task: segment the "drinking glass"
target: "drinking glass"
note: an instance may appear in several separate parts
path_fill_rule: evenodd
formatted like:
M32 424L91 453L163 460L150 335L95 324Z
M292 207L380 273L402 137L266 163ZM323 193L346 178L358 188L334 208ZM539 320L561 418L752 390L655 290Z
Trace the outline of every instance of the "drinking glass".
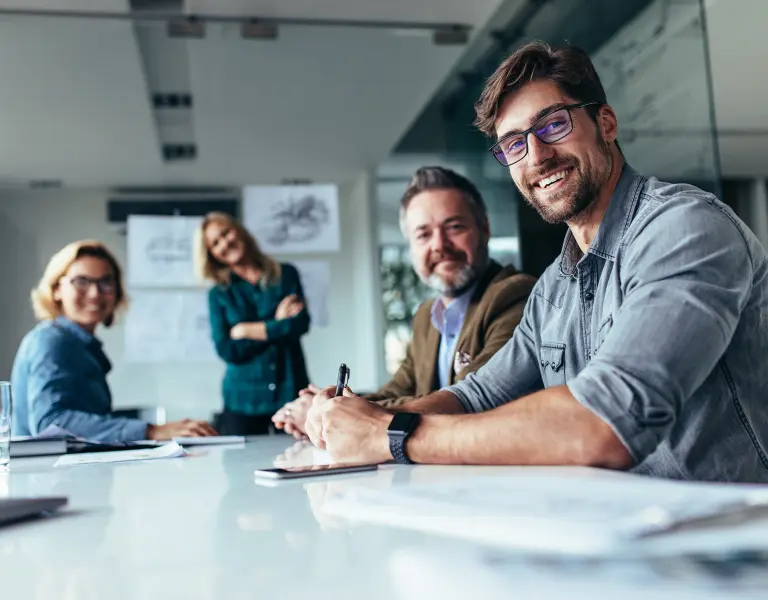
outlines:
M11 426L12 418L12 406L11 383L2 381L0 384L0 471L4 471L8 469L10 458Z

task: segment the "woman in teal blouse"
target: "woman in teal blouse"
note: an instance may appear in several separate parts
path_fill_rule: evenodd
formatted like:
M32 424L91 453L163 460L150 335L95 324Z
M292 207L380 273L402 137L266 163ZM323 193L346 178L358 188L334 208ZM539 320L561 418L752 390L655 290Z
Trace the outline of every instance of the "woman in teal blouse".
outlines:
M279 263L261 252L256 241L244 227L224 213L212 213L207 215L197 233L197 266L199 276L215 284L209 292L209 312L213 339L217 353L227 364L223 385L224 410L216 427L221 434L251 435L267 432L275 411L294 398L309 382L300 337L308 332L310 320L305 304L298 271L292 265Z

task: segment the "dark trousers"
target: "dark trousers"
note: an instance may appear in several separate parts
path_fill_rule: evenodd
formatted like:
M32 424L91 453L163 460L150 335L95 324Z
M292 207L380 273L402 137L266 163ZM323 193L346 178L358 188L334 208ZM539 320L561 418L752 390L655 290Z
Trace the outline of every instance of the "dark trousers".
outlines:
M220 435L252 435L267 434L274 431L270 415L261 415L257 416L231 411L225 410L215 418L214 427Z

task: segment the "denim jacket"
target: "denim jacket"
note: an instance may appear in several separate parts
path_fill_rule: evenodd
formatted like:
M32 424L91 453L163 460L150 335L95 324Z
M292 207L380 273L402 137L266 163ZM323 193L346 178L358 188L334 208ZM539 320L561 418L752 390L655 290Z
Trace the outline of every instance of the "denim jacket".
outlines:
M582 253L569 231L560 256L546 271L533 290L522 321L511 340L479 372L450 388L468 411L484 411L549 386L566 385L576 399L608 423L634 458L636 472L671 478L725 481L768 482L768 420L765 407L768 397L768 266L766 251L745 224L726 206L710 194L689 185L664 183L641 175L626 165L597 233L586 254Z

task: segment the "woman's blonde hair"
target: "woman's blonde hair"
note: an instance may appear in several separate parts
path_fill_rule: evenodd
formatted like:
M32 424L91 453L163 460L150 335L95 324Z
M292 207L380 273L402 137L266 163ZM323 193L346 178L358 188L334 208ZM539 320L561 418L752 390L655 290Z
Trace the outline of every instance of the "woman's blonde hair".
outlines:
M49 260L43 275L38 284L31 292L32 307L37 320L53 319L62 314L61 304L54 299L54 293L61 279L78 259L86 256L98 258L107 262L112 269L116 284L116 301L114 311L104 320L103 324L108 327L113 324L115 313L127 307L127 301L123 279L122 269L114 256L104 244L95 240L81 240L67 245Z
M264 286L279 281L281 274L280 263L268 255L261 252L257 242L247 229L226 213L218 212L210 212L205 218L195 233L195 268L197 276L201 279L224 285L229 284L231 276L230 268L216 259L212 254L206 243L205 232L208 226L214 221L235 229L239 237L243 241L245 248L245 253L261 273L260 284Z

